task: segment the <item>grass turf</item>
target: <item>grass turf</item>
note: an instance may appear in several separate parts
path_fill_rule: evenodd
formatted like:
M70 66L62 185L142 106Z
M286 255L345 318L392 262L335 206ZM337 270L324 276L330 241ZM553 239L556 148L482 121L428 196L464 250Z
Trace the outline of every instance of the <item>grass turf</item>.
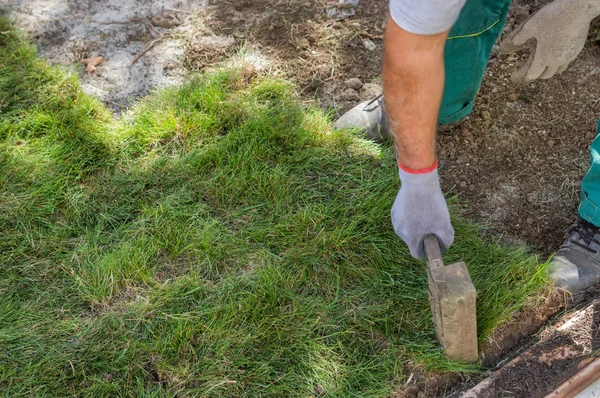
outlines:
M476 367L446 361L435 341L428 301L424 265L413 260L390 226L389 209L399 186L391 148L363 141L350 133L333 133L326 117L318 110L302 107L287 83L255 75L244 68L199 75L183 87L154 93L117 121L98 101L81 93L77 78L37 60L34 49L22 40L5 19L0 19L0 316L0 388L6 396L316 396L385 396L406 382L405 364L436 372L478 371ZM510 250L479 238L479 229L463 221L453 205L456 240L446 261L466 260L478 292L479 338L484 338L546 284L544 265L522 250Z

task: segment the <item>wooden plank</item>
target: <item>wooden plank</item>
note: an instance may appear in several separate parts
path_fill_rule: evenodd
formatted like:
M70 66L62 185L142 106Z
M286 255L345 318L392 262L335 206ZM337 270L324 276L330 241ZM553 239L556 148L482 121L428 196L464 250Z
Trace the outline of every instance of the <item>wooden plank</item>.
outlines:
M600 379L600 357L596 356L594 361L590 363L586 366L578 373L565 382L550 394L546 395L546 398L571 398L585 389L591 384L599 379Z
M501 396L508 396L534 398L549 398L574 397L578 392L582 391L595 380L600 378L600 355L597 351L600 333L600 299L596 299L583 308L567 314L554 326L544 331L540 340L471 389L462 394L460 398L493 398Z

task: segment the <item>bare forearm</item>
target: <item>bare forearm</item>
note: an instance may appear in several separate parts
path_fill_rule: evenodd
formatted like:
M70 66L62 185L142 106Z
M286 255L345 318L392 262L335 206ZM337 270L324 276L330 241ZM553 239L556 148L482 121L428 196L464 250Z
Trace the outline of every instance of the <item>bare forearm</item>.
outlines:
M442 96L444 83L444 63L443 54L445 41L448 32L426 36L413 34L399 28L390 17L386 33L386 40L383 79L385 105L400 163L406 168L417 170L429 168L435 163L435 135L438 112Z

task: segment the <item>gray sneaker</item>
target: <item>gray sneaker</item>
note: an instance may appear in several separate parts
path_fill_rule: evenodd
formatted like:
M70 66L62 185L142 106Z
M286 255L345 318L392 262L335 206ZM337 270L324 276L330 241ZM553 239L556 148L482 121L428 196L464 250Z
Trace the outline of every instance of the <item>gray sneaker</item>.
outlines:
M385 112L383 96L379 95L372 100L361 103L344 114L334 123L334 127L338 129L355 128L359 128L361 133L364 134L365 138L373 140L377 142L382 142L386 140L390 137L390 131Z
M577 293L587 289L595 285L600 282L600 235L599 228L588 222L579 216L576 225L567 232L568 236L563 244L553 257L550 263L550 278L555 281L555 285L572 293Z
M377 142L383 142L389 138L391 134L388 121L386 116L383 95L381 94L372 100L363 102L353 108L344 114L334 123L334 127L338 129L359 128L361 133L364 134L365 138L373 140ZM438 133L448 133L468 120L468 115L456 121L448 124L438 124L437 129Z

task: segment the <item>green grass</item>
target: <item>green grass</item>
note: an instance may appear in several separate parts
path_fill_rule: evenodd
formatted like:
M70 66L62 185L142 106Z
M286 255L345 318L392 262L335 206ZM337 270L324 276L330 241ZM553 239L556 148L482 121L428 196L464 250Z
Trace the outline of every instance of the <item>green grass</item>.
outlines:
M399 185L391 148L378 146L348 133L332 132L327 117L318 110L302 107L289 84L237 69L196 76L183 87L154 93L117 121L97 100L82 94L76 78L37 59L34 50L15 33L5 19L0 19L0 326L0 390L7 396L238 396L309 397L321 389L329 396L382 397L401 387L409 375L403 372L407 364L432 372L473 372L478 368L448 361L437 346L429 309L424 265L413 260L390 226L389 210ZM446 261L466 260L479 293L478 319L481 340L545 286L545 265L522 250L510 250L480 238L480 230L461 219L457 205L452 205L457 238Z

